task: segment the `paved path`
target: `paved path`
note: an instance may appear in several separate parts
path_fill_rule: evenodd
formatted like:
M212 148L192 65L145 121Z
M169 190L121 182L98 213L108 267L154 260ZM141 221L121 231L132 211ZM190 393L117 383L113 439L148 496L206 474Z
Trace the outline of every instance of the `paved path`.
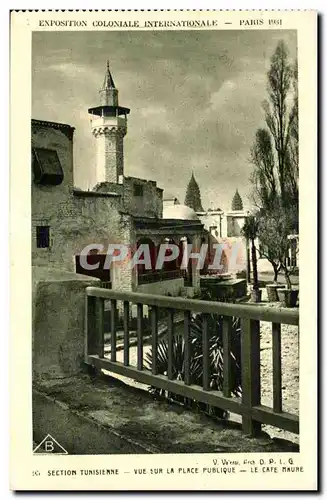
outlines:
M165 401L156 400L147 392L130 387L117 380L107 377L100 379L92 379L87 376L79 376L68 379L53 381L43 381L42 385L34 386L34 399L33 403L34 439L37 442L49 432L53 435L68 452L74 454L147 453L212 453L289 452L298 451L298 446L285 440L272 439L265 433L254 439L245 436L238 424L212 420L205 415L191 410L186 411L182 406L170 404Z

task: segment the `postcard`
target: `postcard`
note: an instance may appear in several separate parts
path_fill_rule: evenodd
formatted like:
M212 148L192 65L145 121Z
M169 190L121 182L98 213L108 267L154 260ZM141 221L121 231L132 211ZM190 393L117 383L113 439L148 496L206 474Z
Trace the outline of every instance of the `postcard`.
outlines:
M316 11L141 11L12 11L11 16L10 176L11 313L10 380L11 413L10 488L14 490L87 490L91 491L184 490L212 491L255 490L317 490L317 210L317 15Z

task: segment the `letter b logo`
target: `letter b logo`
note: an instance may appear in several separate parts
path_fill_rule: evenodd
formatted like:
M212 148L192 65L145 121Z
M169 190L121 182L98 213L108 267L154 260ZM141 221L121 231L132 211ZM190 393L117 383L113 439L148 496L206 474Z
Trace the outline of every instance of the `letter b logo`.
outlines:
M54 450L54 446L53 441L47 440L45 443L45 451L48 452L53 452Z
M36 447L33 451L33 453L46 454L68 454L67 450L66 450L55 439L49 434L47 434L47 435Z

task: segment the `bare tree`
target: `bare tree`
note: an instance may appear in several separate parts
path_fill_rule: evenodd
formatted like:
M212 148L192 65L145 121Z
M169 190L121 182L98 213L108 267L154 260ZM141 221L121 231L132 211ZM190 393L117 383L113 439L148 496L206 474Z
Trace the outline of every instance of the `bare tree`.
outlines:
M263 107L265 114L265 121L273 140L277 158L276 168L281 199L283 206L290 203L288 190L290 170L293 166L290 161L290 138L291 134L294 129L297 118L297 109L292 98L292 94L294 90L294 78L295 74L294 69L289 61L288 51L284 41L280 41L271 59L271 65L268 74L268 84L267 88L269 99L263 102Z
M282 206L276 206L276 207L264 216L265 217L258 218L258 237L262 246L262 247L259 251L260 255L266 257L272 265L274 270L274 281L277 282L277 277L280 270L283 271L288 289L292 289L291 276L295 270L295 265L289 266L289 255L290 247L289 230L293 217L292 213L289 211L285 211Z
M271 59L271 64L267 75L268 79L267 89L268 99L263 102L266 126L257 130L253 147L251 149L250 160L254 167L250 180L253 187L252 198L258 210L256 215L259 225L258 235L261 245L259 251L260 256L268 259L274 269L274 281L276 281L280 270L284 270L286 281L289 286L289 270L287 266L289 246L288 234L295 233L298 227L298 104L297 81L297 67L290 62L287 48L284 42L280 40Z
M278 219L275 215L274 210L272 210L264 217L259 217L258 238L260 242L259 249L258 249L260 258L265 258L269 261L273 268L274 274L274 283L277 283L278 275L281 269L281 265L280 261L284 250L284 246L285 238L281 243L279 235L279 228L277 223Z
M289 139L286 160L286 173L287 173L285 181L286 191L289 197L289 205L293 207L298 211L298 201L299 191L298 187L299 171L299 143L298 120L298 97L297 74L297 65L294 66L293 73L293 88L294 94L293 105L290 114ZM297 226L293 229L298 229Z
M270 209L275 202L277 195L277 184L275 172L275 161L271 137L267 129L258 129L253 147L251 149L251 154L250 161L255 167L251 176L251 180L253 187L253 201L258 209L267 208L265 209Z

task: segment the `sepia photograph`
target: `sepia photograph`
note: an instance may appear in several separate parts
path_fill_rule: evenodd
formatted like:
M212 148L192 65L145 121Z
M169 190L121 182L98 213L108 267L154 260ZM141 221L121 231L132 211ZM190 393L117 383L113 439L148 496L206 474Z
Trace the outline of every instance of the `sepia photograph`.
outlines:
M297 450L299 426L298 305L298 132L297 43L295 31L222 32L33 33L32 44L32 176L33 354L33 377L37 390L33 403L33 441L38 444L46 434L47 414L59 416L51 433L69 453L163 453L273 451ZM69 407L64 411L46 398L52 395ZM94 425L82 422L84 416L94 420ZM34 452L44 452L45 443ZM79 411L70 416L69 408ZM80 425L82 436L75 436Z
M75 17L40 12L30 36L30 185L24 227L28 228L31 294L27 304L30 309L31 338L26 356L30 358L30 414L27 452L37 466L32 470L33 482L47 478L50 486L56 481L69 481L69 489L76 488L77 477L101 488L117 476L134 479L126 489L140 489L140 480L161 481L198 478L203 481L230 480L251 478L280 476L293 484L308 471L301 460L308 444L306 421L301 408L310 403L302 383L311 384L300 359L300 319L303 307L309 312L310 279L303 279L302 248L309 248L302 235L305 207L299 193L306 175L315 178L315 164L303 166L309 156L302 148L311 133L300 128L310 123L307 96L300 92L303 70L298 30L290 23L282 25L282 13L252 16L251 21L226 17L223 30L214 16L177 13L137 16L130 12L123 22L120 17ZM309 371L316 340L313 328L311 350L307 349ZM301 330L308 341L310 321Z

